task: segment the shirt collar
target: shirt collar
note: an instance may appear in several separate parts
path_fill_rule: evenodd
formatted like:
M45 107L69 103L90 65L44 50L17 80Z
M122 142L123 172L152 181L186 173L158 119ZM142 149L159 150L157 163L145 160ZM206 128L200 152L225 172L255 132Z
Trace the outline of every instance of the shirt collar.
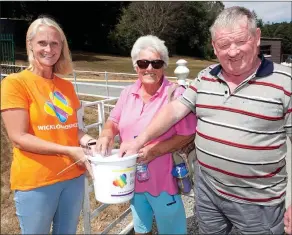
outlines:
M166 79L164 75L163 74L162 82L161 86L159 88L156 92L155 94L156 96L161 94L163 93L165 88L170 82ZM137 95L139 95L139 91L142 85L142 83L140 79L137 79L135 83L133 84L132 93L132 94Z
M255 74L256 77L264 77L270 75L274 70L274 65L272 61L265 59L266 58L262 55L259 55L260 60L261 58L261 63ZM211 69L210 74L213 76L219 76L217 75L221 72L222 68L221 64L220 64Z

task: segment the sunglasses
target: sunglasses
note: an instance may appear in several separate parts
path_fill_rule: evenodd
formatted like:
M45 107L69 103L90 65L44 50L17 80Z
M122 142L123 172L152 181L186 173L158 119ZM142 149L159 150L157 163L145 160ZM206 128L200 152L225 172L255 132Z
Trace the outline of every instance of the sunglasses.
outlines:
M144 69L148 68L148 67L151 62L151 66L155 69L159 69L163 67L164 63L164 61L162 60L151 60L153 61L145 60L139 60L136 62L138 66L140 69Z

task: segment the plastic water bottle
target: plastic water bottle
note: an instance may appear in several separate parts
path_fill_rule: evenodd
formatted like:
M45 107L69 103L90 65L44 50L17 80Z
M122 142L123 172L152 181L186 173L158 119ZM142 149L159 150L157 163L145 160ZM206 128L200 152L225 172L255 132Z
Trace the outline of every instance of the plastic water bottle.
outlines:
M172 175L177 178L178 187L181 193L186 194L190 192L192 188L192 182L187 168L184 162L179 164L175 165L172 170Z
M137 179L139 182L143 182L149 180L150 175L149 173L148 164L141 164L137 163L136 171L136 175Z
M149 172L148 168L148 164L145 164L137 163L136 168L136 175L137 179L139 182L143 182L149 180L150 175ZM137 135L133 137L135 138L134 139L138 136Z

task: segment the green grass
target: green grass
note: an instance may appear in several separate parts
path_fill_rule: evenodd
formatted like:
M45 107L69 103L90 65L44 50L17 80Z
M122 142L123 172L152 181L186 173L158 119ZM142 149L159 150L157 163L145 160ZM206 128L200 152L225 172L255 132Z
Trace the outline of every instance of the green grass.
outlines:
M72 54L73 62L76 70L81 70L101 72L108 71L106 72L125 73L135 73L134 68L133 70L132 62L130 57L114 56L99 54L92 53L74 52L73 50ZM179 59L183 59L188 62L187 66L190 71L189 78L193 78L197 76L198 72L211 64L217 63L215 60L209 61L187 56L174 56L170 57L169 64L165 71L165 75L170 76L175 76L174 71L176 67L176 63ZM16 52L16 63L19 65L27 65L25 52ZM96 76L91 76L94 78L100 78L97 74ZM103 75L100 76L103 78Z

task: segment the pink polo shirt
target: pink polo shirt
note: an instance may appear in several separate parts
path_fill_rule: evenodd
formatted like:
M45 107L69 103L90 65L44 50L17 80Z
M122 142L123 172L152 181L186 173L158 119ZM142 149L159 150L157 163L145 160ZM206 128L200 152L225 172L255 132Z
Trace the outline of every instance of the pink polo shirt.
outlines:
M167 89L173 84L164 78L161 86L158 90L151 98L148 103L144 103L139 94L139 90L141 86L141 82L139 79L132 85L128 86L122 91L118 101L113 110L111 111L109 119L118 124L121 141L127 141L131 140L145 130L153 118L159 111L162 107L168 103L167 94ZM171 195L177 194L178 190L176 180L172 175L171 172L173 165L172 157L170 153L168 153L156 158L148 164L148 167L150 175L150 180L143 182L139 182L136 178L135 187L135 192L140 193L147 192L154 196L157 196L164 191ZM163 141L170 138L175 135L190 135L196 132L196 128L197 120L195 115L192 112L172 127L164 134L154 140L155 141ZM178 97L183 93L184 89L183 87L178 87L174 93L174 97Z

